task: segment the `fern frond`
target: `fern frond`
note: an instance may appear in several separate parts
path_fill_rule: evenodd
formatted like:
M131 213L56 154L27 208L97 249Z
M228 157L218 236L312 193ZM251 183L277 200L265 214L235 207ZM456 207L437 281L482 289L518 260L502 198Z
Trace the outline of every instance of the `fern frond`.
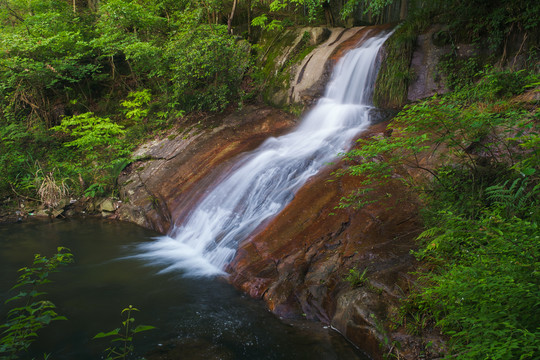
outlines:
M444 232L445 231L441 228L437 227L431 227L422 232L417 238L418 240L432 238L438 235L442 232Z

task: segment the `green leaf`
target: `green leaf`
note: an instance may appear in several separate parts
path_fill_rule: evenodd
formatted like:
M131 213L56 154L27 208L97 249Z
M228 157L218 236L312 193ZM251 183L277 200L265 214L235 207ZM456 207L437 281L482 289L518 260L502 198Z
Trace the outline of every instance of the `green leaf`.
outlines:
M138 325L133 331L133 333L137 333L154 329L156 329L156 327L149 325Z
M120 328L116 328L118 329L115 329L106 333L102 332L99 333L94 336L93 339L101 338L111 336L118 335L120 331Z

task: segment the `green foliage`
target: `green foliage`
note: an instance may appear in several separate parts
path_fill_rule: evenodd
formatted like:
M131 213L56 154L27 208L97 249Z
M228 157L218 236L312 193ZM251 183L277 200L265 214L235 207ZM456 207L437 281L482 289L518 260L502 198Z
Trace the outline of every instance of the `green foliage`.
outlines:
M124 109L124 113L126 118L138 123L144 121L148 115L149 111L148 106L152 98L150 90L145 89L143 90L134 92L130 92L128 96L128 100L123 101L121 104Z
M371 1L363 0L347 0L343 7L341 11L341 15L344 19L351 15L361 4L365 6L364 14L370 12L376 15L381 14L386 7L394 2L394 0L369 0Z
M439 45L447 45L451 46L451 52L443 58L438 68L444 76L448 86L454 88L471 84L478 79L477 73L481 70L483 65L496 62L514 69L516 65L517 56L521 53L529 53L534 59L538 46L537 40L530 40L535 36L535 30L540 24L540 2L522 1L501 0L494 1L482 0L466 1L440 0L432 2L427 8L431 13L431 18L436 18L438 22L447 26L437 34L444 41ZM474 55L466 55L459 50L459 44L470 44L474 50ZM538 66L536 60L531 59L518 66L534 69ZM520 38L519 50L512 45Z
M536 110L531 111L523 108L518 104L508 102L502 103L495 101L502 94L497 79L503 75L493 75L493 70L484 74L479 83L463 88L459 91L440 98L436 97L428 100L407 106L398 115L390 126L395 136L376 136L377 141L359 140L360 147L346 154L346 159L357 162L348 169L350 174L367 176L367 185L375 180L384 182L391 178L395 168L403 165L424 170L437 180L439 185L438 192L445 191L456 192L450 182L442 179L446 175L464 173L474 181L473 186L488 186L493 183L493 170L499 172L501 167L516 169L525 169L526 174L534 174L537 170L538 151L520 151L521 148L533 149L528 144L534 144L538 136L538 130L535 121L538 115ZM445 150L437 168L424 166L426 156L430 156L428 152L433 146ZM505 94L517 95L526 89L526 85L512 89L505 89ZM536 81L537 77L521 72L525 84ZM408 181L406 176L401 180Z
M227 35L227 30L225 26L211 25L200 25L195 28L186 28L176 34L168 44L167 55L170 60L173 89L177 97L185 109L209 109L213 111L222 111L230 101L240 95L240 83L250 63L249 52L250 47L248 43L244 42L237 43L235 39Z
M345 278L345 279L353 288L355 287L359 287L363 285L364 285L367 280L366 274L367 272L367 268L362 272L361 272L356 268L351 268L353 269L349 269L349 273Z
M508 180L501 184L497 184L486 188L487 200L491 202L493 207L504 213L505 217L510 218L515 216L520 217L528 217L537 211L535 198L540 194L540 184L538 184L531 189L528 185L528 178L516 178L509 187L508 185L510 181Z
M105 195L105 189L104 184L95 183L90 185L86 190L85 188L84 195L86 197L97 197Z
M537 56L538 46L536 30L540 24L540 3L531 1L487 0L460 1L456 0L434 0L420 4L411 3L406 20L397 28L395 34L386 42L387 59L381 65L374 96L374 103L384 107L400 108L405 104L409 79L414 77L409 68L417 36L432 24L442 24L443 28L433 35L434 45L450 47L450 52L442 56L436 76L442 75L448 87L455 89L473 84L477 80L482 77L479 73L484 65L497 63L512 69L525 67L532 70L538 70ZM358 7L377 16L383 13L386 6L393 4L394 0L381 0L373 1L349 0L342 9L342 16L347 17ZM517 60L520 55L529 55L527 60ZM509 81L510 85L520 86L520 84ZM466 44L468 51L459 48ZM515 46L516 40L520 42L518 47ZM513 72L507 72L512 77Z
M98 71L99 66L87 60L91 49L81 29L80 19L73 16L66 3L55 1L46 1L38 6L36 2L29 2L27 8L20 2L9 2L4 4L10 11L0 18L0 23L10 22L11 26L2 27L2 36L0 36L0 103L4 109L4 115L23 116L29 121L43 120L49 125L56 121L55 103L51 98L62 98L66 103L73 94L73 86L90 77Z
M113 145L118 141L118 137L125 133L123 127L112 122L110 118L96 117L92 112L81 114L63 118L61 124L50 129L58 132L62 132L67 134L74 138L74 139L63 144L69 147L75 147L83 151L90 151L100 147L104 147Z
M135 334L155 329L155 326L145 325L139 325L132 327L135 320L131 313L139 310L130 305L128 307L123 309L121 313L122 317L125 313L125 320L122 321L122 327L110 331L105 333L101 332L95 335L93 339L106 338L106 337L110 338L110 347L105 350L107 360L123 359L127 359L130 354L134 351L133 338Z
M478 57L462 58L457 57L455 50L447 55L442 56L440 61L437 65L440 72L445 75L445 84L451 89L457 89L464 86L468 86L473 85L478 78L480 67L479 61Z
M427 206L422 210L427 229L417 238L421 248L415 254L429 270L421 273L416 291L404 303L402 324L406 324L409 332L417 334L433 324L450 337L448 356L463 359L534 359L539 357L539 277L540 242L538 229L540 189L538 171L538 101L520 102L513 97L535 87L539 77L535 73L502 71L486 67L477 82L460 86L455 92L407 106L398 115L385 134L370 140L361 140L358 147L345 156L352 164L346 172L362 177L365 189L397 179L420 191ZM361 204L374 199L360 192L352 204ZM412 172L424 173L426 177L408 175Z
M158 1L104 0L98 4L55 0L31 1L4 0L0 5L0 139L0 165L4 170L0 176L0 196L15 195L36 198L38 189L34 180L38 162L44 173L59 172L69 181L73 195L82 195L86 183L100 185L107 194L114 189L114 175L126 160L128 151L135 145L189 110L220 111L232 102L236 105L244 99L241 82L250 63L249 45L228 35L221 24L204 25L206 13L218 19L218 12L226 11L230 3L222 1ZM63 132L71 137L59 136Z
M59 163L72 172L82 174L84 178L91 183L91 188L84 194L93 195L102 194L105 187L111 189L120 170L119 168L125 166L131 146L123 142L121 138L125 133L123 126L116 124L109 118L96 117L93 113L85 113L79 115L63 118L61 124L51 129L57 132L69 135L68 141L63 143L64 147L76 148L77 161L74 166L65 162Z
M517 71L507 70L499 70L487 65L483 70L476 73L475 76L477 82L470 81L457 87L459 91L454 94L464 100L470 101L487 102L493 102L499 99L507 99L512 96L521 94L526 90L535 86L540 80L540 75L524 70Z
M504 45L504 41L514 28L518 28L528 32L538 27L540 23L540 4L537 2L532 2L524 0L513 1L505 0L498 0L494 2L490 0L478 0L463 2L446 0L438 2L438 6L441 10L441 18L449 24L449 29L455 40L461 41L480 42L486 41L488 47L492 50L500 49Z
M538 217L529 220L507 215L506 209L497 206L483 209L481 216L471 219L449 211L437 212L438 219L437 226L426 230L419 238L426 246L416 254L421 258L443 266L443 271L426 275L423 280L427 285L416 299L416 305L424 312L429 312L438 326L451 336L451 350L464 359L490 358L495 359L536 359L540 354L538 347L540 333L537 326L539 306L538 272L540 249Z
M59 271L58 267L67 265L73 261L73 256L67 248L59 247L56 254L49 258L36 253L32 266L19 269L20 274L17 284L11 290L19 290L18 294L8 299L5 303L15 302L20 304L10 310L7 314L7 323L0 325L2 336L0 343L0 354L7 359L17 359L21 353L27 351L30 345L38 337L38 331L56 320L66 320L66 318L57 314L53 302L38 299L47 293L40 291L42 285L51 282L48 278L50 273Z
M137 81L164 75L165 68L162 55L163 49L162 44L164 40L160 35L168 30L169 25L167 19L158 15L150 3L121 0L109 0L100 7L98 20L95 25L96 30L100 35L91 40L91 44L98 52L98 58L107 62L111 70L113 79L120 75L125 74ZM122 56L126 62L118 61Z
M312 24L322 20L323 19L322 12L324 3L329 7L330 0L275 0L270 2L266 11L257 16L252 19L251 25L259 27L269 31L279 31L284 29L282 28L295 24L291 19L293 16L296 23L301 22Z

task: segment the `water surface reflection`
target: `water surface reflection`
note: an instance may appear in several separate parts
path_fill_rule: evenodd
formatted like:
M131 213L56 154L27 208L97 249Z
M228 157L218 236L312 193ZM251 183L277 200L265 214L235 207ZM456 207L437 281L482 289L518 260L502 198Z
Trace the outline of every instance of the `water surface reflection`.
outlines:
M134 343L138 354L148 354L147 359L325 359L366 359L339 335L314 323L302 323L292 326L281 321L264 309L264 305L239 293L223 280L214 278L186 278L177 273L158 274L160 269L147 266L143 261L126 257L130 252L131 245L150 240L158 234L131 224L90 219L73 219L64 221L47 222L35 221L19 224L0 225L0 302L13 295L7 291L17 280L16 270L31 263L35 252L48 256L54 253L57 245L71 248L76 262L50 278L55 281L47 286L48 298L56 304L60 313L68 317L69 321L57 321L43 331L28 357L43 358L42 353L51 353L51 359L100 359L101 351L108 346L106 341L90 340L97 332L112 330L120 325L120 309L130 304L140 309L141 313L135 313L136 323L154 325L160 329L139 334ZM9 307L2 305L0 314L2 323Z

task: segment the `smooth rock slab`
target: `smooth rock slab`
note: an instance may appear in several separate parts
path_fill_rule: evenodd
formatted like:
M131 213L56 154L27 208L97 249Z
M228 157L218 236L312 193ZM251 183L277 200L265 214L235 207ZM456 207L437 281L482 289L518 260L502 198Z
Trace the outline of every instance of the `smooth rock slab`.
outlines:
M134 153L140 160L135 161L126 168L119 177L120 194L123 203L117 212L120 220L130 221L165 234L173 224L173 219L180 220L192 203L198 200L204 191L226 167L231 164L230 160L245 151L253 150L269 137L281 134L295 125L295 117L280 110L265 106L247 106L243 109L217 119L210 119L217 127L200 128L197 126L144 144Z

